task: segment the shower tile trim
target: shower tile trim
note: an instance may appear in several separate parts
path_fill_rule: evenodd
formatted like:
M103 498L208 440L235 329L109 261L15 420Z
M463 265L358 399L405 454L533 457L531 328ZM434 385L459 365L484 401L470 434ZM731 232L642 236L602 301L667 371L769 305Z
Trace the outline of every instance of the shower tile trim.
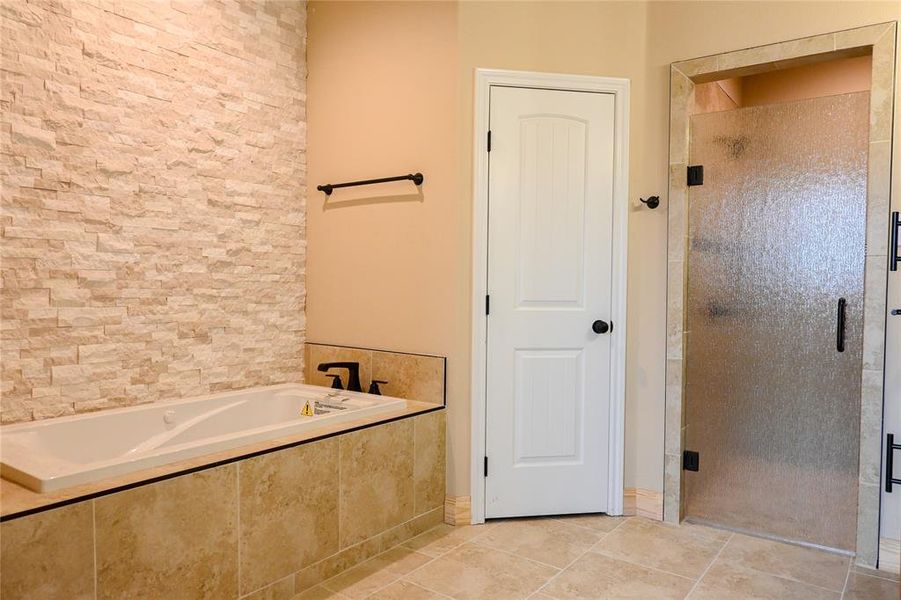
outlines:
M684 341L689 333L685 328L684 304L688 223L688 196L684 178L689 148L689 108L693 105L695 84L818 62L844 56L857 56L872 51L873 65L870 95L869 168L868 174L863 371L866 386L862 386L858 509L857 564L875 567L878 549L879 504L878 483L872 480L880 472L881 456L880 445L873 442L873 420L864 416L882 413L884 373L887 232L891 190L891 149L896 58L897 22L889 22L681 61L671 65L668 209L666 386L665 399L664 520L673 523L682 521L684 492L681 464L684 436Z

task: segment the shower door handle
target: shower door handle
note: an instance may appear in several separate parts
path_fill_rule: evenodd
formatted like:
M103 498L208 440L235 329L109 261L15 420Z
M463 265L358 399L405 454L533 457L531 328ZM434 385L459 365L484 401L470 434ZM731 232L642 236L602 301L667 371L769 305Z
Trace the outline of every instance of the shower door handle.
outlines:
M836 350L839 352L844 352L845 342L845 322L846 302L846 298L839 298L837 308L836 339Z

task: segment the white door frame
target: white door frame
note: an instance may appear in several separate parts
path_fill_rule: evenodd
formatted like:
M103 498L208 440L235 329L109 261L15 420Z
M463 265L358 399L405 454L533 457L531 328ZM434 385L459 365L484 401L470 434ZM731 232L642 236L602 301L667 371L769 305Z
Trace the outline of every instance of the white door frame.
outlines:
M486 443L485 421L486 415L487 318L485 314L485 298L487 293L488 213L488 154L486 150L489 116L489 92L492 85L515 87L609 93L615 95L614 183L613 198L614 206L612 284L614 288L611 319L615 326L612 333L610 390L608 514L621 515L623 508L623 482L626 326L628 183L628 154L629 94L630 84L629 79L487 69L476 69L475 76L473 194L472 334L471 392L471 510L473 525L485 521L485 481L483 467Z

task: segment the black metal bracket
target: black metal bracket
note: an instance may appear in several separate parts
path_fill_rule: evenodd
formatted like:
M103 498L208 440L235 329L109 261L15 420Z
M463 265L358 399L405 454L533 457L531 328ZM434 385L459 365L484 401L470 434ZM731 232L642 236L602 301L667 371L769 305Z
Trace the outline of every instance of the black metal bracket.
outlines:
M845 298L839 298L837 305L836 341L836 348L837 352L844 352L845 346L846 314L846 305L847 303Z
M894 444L894 435L890 433L886 435L886 447L885 466L886 470L885 481L885 491L891 494L893 485L901 485L901 479L894 477L893 470L893 458L895 450L901 450L901 444Z
M899 256L899 242L901 242L901 213L894 211L891 215L890 246L889 257L890 255L889 268L890 271L897 271L900 263L901 265L901 256Z
M687 186L696 186L703 185L704 179L704 169L702 165L687 166Z
M418 186L423 183L424 177L422 173L418 173L390 177L373 179L331 184L326 184L317 186L317 190L323 192L327 195L331 195L334 189L367 185L409 180Z
M656 209L659 205L659 196L651 196L646 199L639 198L640 202L644 203L648 208L652 209Z

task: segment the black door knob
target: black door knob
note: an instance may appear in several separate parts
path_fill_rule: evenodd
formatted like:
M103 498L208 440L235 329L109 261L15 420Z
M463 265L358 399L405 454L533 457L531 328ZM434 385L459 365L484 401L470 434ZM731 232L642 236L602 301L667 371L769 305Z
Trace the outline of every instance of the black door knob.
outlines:
M592 330L597 334L602 334L607 333L610 329L610 325L606 322L602 320L595 320L592 325Z

